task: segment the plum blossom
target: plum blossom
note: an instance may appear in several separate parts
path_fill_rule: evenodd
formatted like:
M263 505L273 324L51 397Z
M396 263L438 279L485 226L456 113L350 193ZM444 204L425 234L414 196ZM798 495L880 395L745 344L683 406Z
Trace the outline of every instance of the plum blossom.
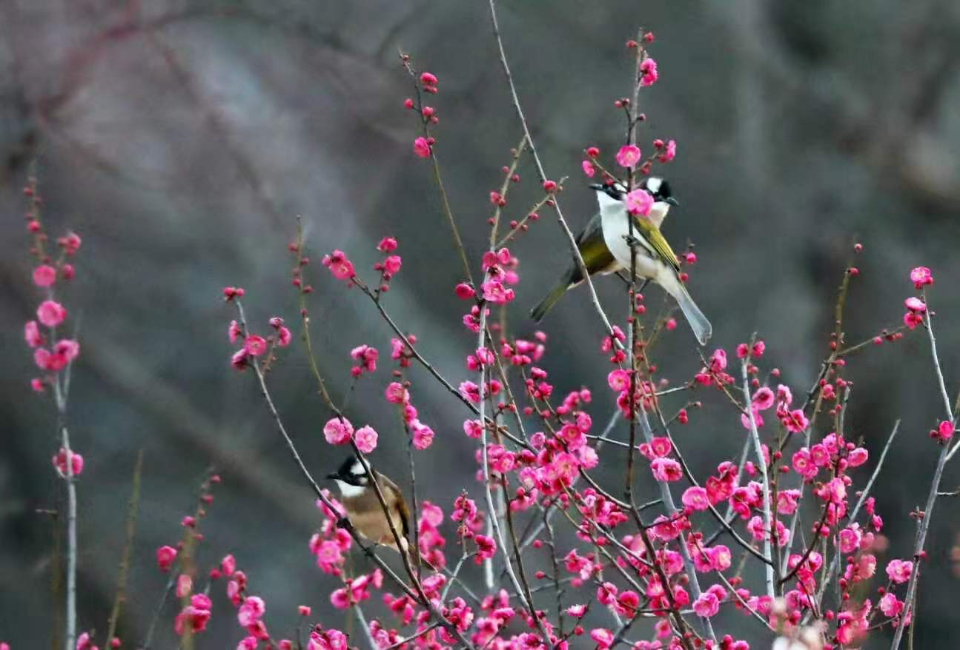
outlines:
M894 582L900 584L907 582L910 578L911 573L913 569L913 562L894 559L889 562L886 568L886 572L889 578Z
M70 458L70 466L69 470L73 477L77 477L83 472L84 464L84 460L81 455L73 451L68 452L65 448L61 447L57 454L53 457L52 462L61 477L68 477L68 470L67 459Z
M682 501L684 505L691 510L700 511L708 509L710 504L707 491L704 487L694 486L687 489L682 496Z
M67 318L67 310L58 302L51 300L46 300L40 304L37 310L38 321L47 327L55 327L61 324Z
M356 274L353 264L347 259L346 254L339 250L334 250L331 254L325 255L322 259L322 263L325 267L329 268L335 278L349 282Z
M238 621L241 626L247 627L256 623L261 620L265 612L265 604L262 598L255 596L251 596L244 599L243 603L238 610Z
M642 152L638 146L631 144L629 145L624 145L618 152L615 157L618 164L623 167L632 169L639 163L642 157Z
M33 272L32 276L34 284L38 287L44 288L52 286L56 282L57 273L56 269L49 265L45 264L37 267Z
M630 214L642 216L648 216L654 204L654 200L651 194L644 189L639 188L627 194L625 201L627 209Z
M929 268L920 266L913 269L910 273L910 280L914 283L915 289L920 290L925 286L934 284L934 280L931 272Z
M431 146L425 137L419 137L414 140L413 147L413 151L418 157L425 158L429 158L432 152Z
M346 444L350 440L353 433L353 425L345 418L341 418L333 417L324 425L323 432L328 443L336 445Z
M266 352L267 348L267 343L265 339L258 335L249 335L245 338L244 345L244 349L248 355L254 357L259 356Z
M354 435L354 439L358 447L363 453L368 454L374 451L377 447L378 435L376 431L370 426L364 426L357 430Z
M24 329L24 337L28 346L32 348L36 348L44 344L45 340L39 330L37 322L33 320L26 322Z
M709 618L714 616L719 612L720 604L720 600L715 593L709 592L705 592L694 602L693 607L696 614L703 618Z
M413 434L413 444L417 449L422 450L429 448L432 444L434 436L434 432L431 427L423 424L416 418L409 423Z
M654 459L651 463L651 467L654 477L659 481L675 481L680 480L683 476L683 472L680 463L673 459L661 457Z
M652 85L657 81L659 76L657 67L657 62L652 58L647 57L641 64L640 69L641 76L640 83L641 86L648 87Z
M159 569L163 572L168 572L171 566L176 559L178 553L177 549L170 546L162 546L156 551L156 556Z

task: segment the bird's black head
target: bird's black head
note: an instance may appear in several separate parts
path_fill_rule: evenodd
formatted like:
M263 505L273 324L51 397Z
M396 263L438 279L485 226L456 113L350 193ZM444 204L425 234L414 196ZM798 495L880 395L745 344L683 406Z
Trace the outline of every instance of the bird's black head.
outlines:
M649 192L657 202L664 202L676 206L680 205L677 199L673 196L671 187L668 181L662 178L652 176L643 179L639 186Z
M655 201L660 202L664 202L677 207L679 203L672 193L672 189L669 183L665 179L658 177L646 177L640 181L637 187L645 190L652 195ZM602 192L614 199L619 201L623 201L627 193L626 188L619 182L595 184L589 186L596 191Z
M335 479L354 486L363 487L369 485L369 478L359 460L352 456L345 459L336 472L327 475L327 479Z
M626 194L626 188L618 182L611 182L613 183L591 184L590 188L598 192L603 192L615 200L622 201Z

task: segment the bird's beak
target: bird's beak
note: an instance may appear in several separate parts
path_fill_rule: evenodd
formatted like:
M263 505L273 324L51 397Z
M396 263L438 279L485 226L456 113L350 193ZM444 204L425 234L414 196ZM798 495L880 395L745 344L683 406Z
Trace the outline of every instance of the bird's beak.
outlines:
M604 191L604 186L600 184L590 184L589 187L594 190L597 191Z
M670 197L665 199L665 202L673 206L679 207L680 205L679 201L675 198L674 197Z
M334 472L327 475L326 474L326 479L330 479L331 480L339 478L339 477L338 473Z

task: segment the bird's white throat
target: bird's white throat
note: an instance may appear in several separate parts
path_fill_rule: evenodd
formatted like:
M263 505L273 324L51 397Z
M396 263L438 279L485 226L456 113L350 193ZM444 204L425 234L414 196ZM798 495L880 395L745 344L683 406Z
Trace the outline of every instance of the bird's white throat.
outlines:
M358 497L363 494L366 488L361 486L357 486L350 484L338 479L335 480L335 481L343 497L350 498Z

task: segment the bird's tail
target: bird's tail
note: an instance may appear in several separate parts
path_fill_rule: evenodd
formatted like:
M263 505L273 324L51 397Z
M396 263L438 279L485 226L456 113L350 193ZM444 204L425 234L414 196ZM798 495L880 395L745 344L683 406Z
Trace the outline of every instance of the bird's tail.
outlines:
M712 325L696 304L681 281L672 272L669 277L659 283L677 302L688 323L693 331L700 345L705 345L712 335Z
M569 288L569 282L565 281L557 285L548 293L546 297L537 304L530 312L531 317L534 321L539 323L550 309L560 300Z

